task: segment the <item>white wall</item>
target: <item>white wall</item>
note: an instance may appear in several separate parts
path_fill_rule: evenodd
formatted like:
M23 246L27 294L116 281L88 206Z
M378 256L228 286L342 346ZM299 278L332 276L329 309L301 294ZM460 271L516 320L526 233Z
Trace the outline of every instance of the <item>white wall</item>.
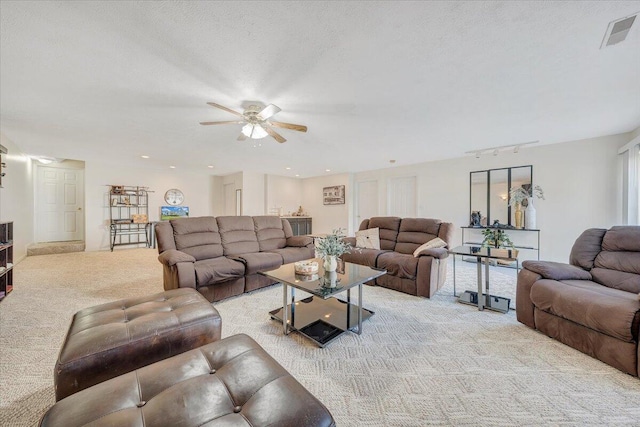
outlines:
M33 200L34 190L32 176L32 160L21 153L20 149L10 140L4 134L0 133L0 144L7 148L8 153L2 155L2 160L6 163L5 176L2 180L3 188L0 188L0 221L13 221L14 233L14 263L21 261L26 255L26 247L34 241L34 217Z
M276 209L281 209L282 215L286 216L297 211L301 205L303 210L307 210L307 206L303 206L302 197L302 179L273 175L267 175L265 179L266 197L266 214L273 214Z
M117 185L146 186L152 191L149 195L149 221L159 221L160 211L160 206L165 205L164 195L167 190L173 188L181 189L185 197L183 205L190 207L190 217L211 215L212 193L211 187L212 181L210 175L205 173L200 174L196 173L182 172L178 170L157 171L126 168L119 168L94 162L86 162L85 168L86 246L87 251L109 249L109 231L108 227L109 213L107 198L108 185ZM123 250L135 246L122 246Z
M242 195L243 205L242 211L243 215L257 216L258 215L265 215L265 206L266 202L265 189L265 174L248 172L243 172L243 191Z
M567 262L572 244L579 234L587 228L596 227L608 228L621 222L619 178L617 149L630 140L630 133L521 149L519 153L502 152L497 156L469 157L366 172L355 174L355 181L379 180L379 200L386 201L387 181L390 177L415 175L418 179L418 217L440 218L452 222L457 226L454 242L461 242L459 227L469 223L469 172L479 170L533 164L533 184L542 186L547 200L534 199L537 212L538 226L541 230L541 259Z
M329 233L336 229L341 228L347 231L348 235L353 235L354 232L350 226L350 218L353 214L353 187L350 173L304 179L302 182L302 204L303 208L312 218L312 229L313 233ZM346 203L341 205L323 205L323 187L345 185L345 193Z
M222 176L210 176L211 190L211 203L210 214L213 216L223 216L225 207L224 192L224 180Z

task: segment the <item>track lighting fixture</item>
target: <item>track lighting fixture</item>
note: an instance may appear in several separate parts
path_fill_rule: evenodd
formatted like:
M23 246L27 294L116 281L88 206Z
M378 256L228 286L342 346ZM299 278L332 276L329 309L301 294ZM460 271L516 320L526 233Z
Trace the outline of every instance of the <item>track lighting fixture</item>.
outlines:
M476 150L467 151L465 154L474 154L476 158L480 158L484 154L491 154L496 157L501 151L513 150L513 153L519 153L521 147L527 145L538 143L540 141L532 141L528 142L508 145L496 147L493 147Z

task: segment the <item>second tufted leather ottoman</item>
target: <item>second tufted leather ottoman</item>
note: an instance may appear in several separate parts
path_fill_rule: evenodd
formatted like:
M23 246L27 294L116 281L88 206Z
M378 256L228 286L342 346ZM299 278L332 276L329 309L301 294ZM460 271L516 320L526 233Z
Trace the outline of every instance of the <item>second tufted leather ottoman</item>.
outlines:
M190 288L183 288L138 298L131 298L83 309L74 315L54 370L55 393L57 401L86 388L139 368L220 339L221 333L221 318L216 309L198 292Z
M250 337L240 334L223 339L120 376L76 393L56 403L40 420L40 427L113 426L232 426L327 427L336 426L333 418L325 406L311 394Z

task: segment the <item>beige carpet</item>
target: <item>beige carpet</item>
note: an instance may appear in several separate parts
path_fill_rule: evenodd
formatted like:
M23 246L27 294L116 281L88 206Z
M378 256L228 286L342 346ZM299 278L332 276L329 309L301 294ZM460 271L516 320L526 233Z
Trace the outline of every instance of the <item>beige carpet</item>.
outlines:
M345 334L322 350L296 333L283 338L280 325L268 318L267 311L281 304L281 288L276 286L214 304L223 317L223 336L244 332L253 337L330 409L339 426L511 425L640 425L640 381L525 327L515 320L515 313L479 312L475 307L455 303L450 282L435 298L427 300L376 287L365 287L365 305L377 314L364 323L364 335ZM81 308L126 297L143 295L161 291L161 269L153 249L132 249L112 252L76 253L30 257L15 267L14 292L0 303L0 426L32 426L53 402L52 370L72 314ZM491 269L495 293L512 297L515 289L515 270ZM458 262L458 290L475 288L475 265Z

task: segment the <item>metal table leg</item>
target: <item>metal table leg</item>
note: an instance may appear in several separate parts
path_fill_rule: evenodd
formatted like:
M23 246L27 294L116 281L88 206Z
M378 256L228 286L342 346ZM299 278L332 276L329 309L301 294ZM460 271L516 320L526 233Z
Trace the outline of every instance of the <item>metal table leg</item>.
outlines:
M282 283L283 289L283 312L282 316L283 328L284 335L288 335L289 331L288 330L288 287L286 283Z
M363 308L362 303L363 298L362 295L362 289L363 285L362 283L358 285L358 291L359 295L358 300L358 335L361 335L362 331L362 312Z
M489 263L489 258L485 259L485 287L487 298L489 302L488 307L491 307L490 289L489 280L489 270L490 272ZM483 295L479 294L479 297ZM485 302L484 300L483 303Z
M478 302L478 310L482 311L484 307L484 302L482 297L483 293L482 288L482 257L477 257L477 280L478 292L477 296Z
M453 254L453 291L454 297L458 296L456 294L456 254Z

